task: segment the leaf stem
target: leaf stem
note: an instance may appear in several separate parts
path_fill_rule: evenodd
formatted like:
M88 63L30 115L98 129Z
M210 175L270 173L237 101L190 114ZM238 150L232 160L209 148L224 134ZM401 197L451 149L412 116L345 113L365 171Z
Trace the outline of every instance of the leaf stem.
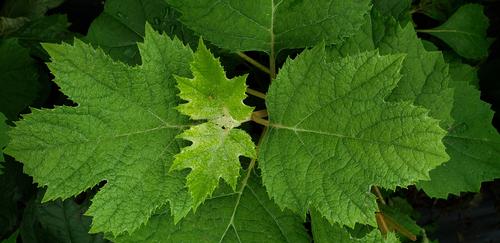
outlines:
M258 110L260 111L256 111L252 113L252 116L260 118L263 118L268 116L267 110Z
M373 186L372 189L373 191L377 197L380 203L384 205L387 205L382 194L381 193L378 187L377 186Z
M271 73L269 69L270 68L268 68L249 56L242 52L237 52L236 54L246 61L254 66L260 70L268 74L270 74Z
M258 124L262 125L266 127L268 127L270 125L269 121L260 117L256 116L253 113L251 119L251 120L257 123Z
M379 226L379 228L382 234L385 235L389 232L389 229L385 221L383 214L380 212L376 212L376 216L377 222Z
M266 98L266 94L263 93L253 89L249 88L246 89L246 93L247 93L251 95L265 100Z

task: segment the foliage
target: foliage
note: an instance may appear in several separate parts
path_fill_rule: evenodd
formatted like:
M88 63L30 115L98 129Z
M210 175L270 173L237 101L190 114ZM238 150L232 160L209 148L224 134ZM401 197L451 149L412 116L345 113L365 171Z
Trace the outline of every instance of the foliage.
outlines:
M2 223L1 240L30 242L304 242L398 242L417 239L428 240L424 229L415 223L413 208L397 194L414 184L432 197L442 198L467 191L478 192L482 182L500 178L500 135L491 125L493 114L488 103L481 101L475 65L486 58L491 41L486 34L489 23L481 5L431 0L412 1L382 0L316 0L312 1L282 0L235 1L193 0L107 0L102 14L93 21L86 36L69 32L67 16L46 12L64 2L60 0L6 1L0 13L0 57L0 147L6 155L1 181ZM422 13L441 22L434 28L422 29L415 25L412 15ZM66 98L61 103L48 101L50 87ZM249 88L256 83L269 88L265 94ZM20 201L27 206L19 210Z

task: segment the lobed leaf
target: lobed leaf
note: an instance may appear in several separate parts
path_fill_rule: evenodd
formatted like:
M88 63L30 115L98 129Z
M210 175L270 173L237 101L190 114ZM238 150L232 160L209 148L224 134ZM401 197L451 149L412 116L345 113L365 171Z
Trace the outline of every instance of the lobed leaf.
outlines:
M336 60L336 62L327 62L324 49L320 46L302 54L294 60L287 62L270 88L267 101L270 123L270 128L260 149L259 160L262 171L264 184L277 204L304 215L310 207L315 208L331 222L352 226L357 223L376 225L374 214L377 207L374 197L370 192L370 186L377 185L388 188L410 185L419 180L429 179L428 171L449 160L441 140L445 134L436 120L429 118L427 110L413 106L406 102L385 102L384 100L397 85L400 78L399 71L404 60L404 55L379 56L377 52L369 52Z
M185 188L185 173L168 173L174 154L177 154L181 145L175 138L188 124L187 118L178 113L174 108L178 104L173 73L188 75L192 52L179 41L156 33L148 24L144 43L139 45L143 61L143 65L133 67L114 61L102 52L78 40L72 45L44 44L53 61L48 65L62 91L79 105L75 107L58 107L54 109L33 109L31 114L25 116L9 134L13 138L5 152L23 162L25 172L32 176L39 186L48 186L43 202L75 195L104 181L106 184L94 198L87 214L93 217L91 232L106 232L115 235L133 231L146 222L154 210L170 202L172 213L177 221L191 209L191 199Z
M448 154L451 156L450 161L438 167L430 172L431 180L417 183L430 197L446 198L450 193L457 195L461 192L468 191L478 192L480 188L481 182L495 179L500 177L500 136L495 128L491 124L494 112L490 109L490 105L480 100L480 93L473 85L475 81L475 70L464 64L454 64L454 77L451 84L455 89L455 99L452 114L455 121L444 140ZM462 73L467 69L469 73Z
M340 43L345 38L352 35L360 26L364 15L368 13L370 6L370 0L356 0L352 1L332 0L299 1L287 0L262 0L252 1L240 0L234 1L202 0L167 0L167 2L182 13L180 20L185 24L208 40L220 47L234 51L264 51L270 53L278 52L283 49L310 47L324 40L327 44Z
M167 210L160 211L152 217L149 223L130 235L114 239L116 243L135 242L159 243L172 242L239 242L285 242L292 243L311 242L300 218L289 211L281 211L269 198L259 179L252 174L248 180L244 179L240 182L241 190L235 192L231 189L226 187L219 190L201 206L196 213L191 213L177 224L173 223Z

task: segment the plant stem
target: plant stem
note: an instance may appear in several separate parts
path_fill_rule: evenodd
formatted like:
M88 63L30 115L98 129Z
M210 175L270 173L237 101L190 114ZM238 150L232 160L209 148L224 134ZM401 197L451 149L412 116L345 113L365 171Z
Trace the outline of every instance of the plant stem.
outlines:
M386 203L378 187L377 186L373 186L372 189L377 197L380 203L384 205L386 205Z
M251 88L247 88L246 90L246 94L247 93L251 95L265 100L266 98L266 94L263 93L252 89Z
M256 111L252 113L252 116L260 118L263 118L268 116L267 110L258 110L260 111Z
M269 121L260 117L256 116L255 116L252 114L251 120L257 123L258 124L262 125L266 127L268 127L270 123L269 122Z
M376 217L379 227L380 230L383 235L385 235L389 232L389 228L388 228L383 215L381 212L376 212Z
M270 74L271 73L269 69L270 68L268 68L252 58L245 54L246 53L241 52L237 52L237 55L260 70L268 74Z

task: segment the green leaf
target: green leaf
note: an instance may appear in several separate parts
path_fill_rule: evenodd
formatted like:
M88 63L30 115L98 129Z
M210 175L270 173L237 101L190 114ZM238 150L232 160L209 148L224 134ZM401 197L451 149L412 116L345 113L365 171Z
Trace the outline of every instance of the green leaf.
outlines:
M454 78L451 84L455 89L455 100L452 114L455 121L444 140L447 150L451 158L448 162L431 171L431 181L421 181L418 185L422 187L427 194L432 197L445 198L451 193L457 195L461 192L468 191L478 192L480 188L481 182L495 179L500 177L500 136L495 128L491 124L494 112L490 109L490 105L480 100L480 93L473 85L475 78L472 74L453 74ZM466 65L462 64L461 67L452 70L469 70L475 74L475 72Z
M410 12L412 0L373 0L373 8L380 12L383 16L391 16L404 26L412 21Z
M191 213L176 225L172 220L167 210L160 211L150 219L147 225L142 227L130 236L124 236L113 240L118 243L128 242L133 243L200 242L280 242L306 243L310 241L300 218L289 211L282 211L269 199L265 189L257 178L251 176L248 180L244 179L240 184L241 190L234 192L229 188L221 188L198 209L196 213Z
M246 75L228 79L218 59L213 56L200 39L199 46L193 57L191 68L194 78L176 77L180 91L179 96L188 102L180 105L176 108L182 113L194 120L208 120L208 122L190 128L178 136L193 143L191 146L182 149L181 153L176 155L171 170L179 170L191 167L191 172L187 178L187 184L194 200L194 210L215 190L221 177L235 190L239 175L240 166L239 159L241 155L252 158L256 157L255 147L249 135L244 131L232 128L239 126L243 122L249 120L253 108L245 105L242 100L246 98Z
M176 77L180 92L179 96L188 103L178 105L178 110L182 113L191 117L191 119L198 120L202 119L211 120L220 125L230 128L239 126L243 122L249 119L254 108L245 105L242 100L246 98L246 79L247 75L236 77L232 79L227 79L224 71L218 59L215 58L200 40L198 48L194 55L194 59L191 65L191 69L195 78Z
M293 1L263 0L252 1L242 0L232 1L198 0L167 0L171 5L182 13L180 20L196 32L219 47L235 51L264 51L271 54L277 53L283 49L310 47L324 40L328 44L340 43L345 38L352 35L361 25L363 18L368 12L370 8L370 1L366 0L347 1L339 0Z
M9 139L9 138L7 135L8 129L9 131L9 127L6 123L7 118L2 114L4 113L0 113L0 176L3 172L3 165L4 159L3 150L8 143Z
M438 52L430 52L425 50L412 25L410 23L403 28L391 17L385 17L377 11L373 10L371 16L354 36L346 40L342 45L331 46L327 49L330 57L334 61L339 58L360 53L378 48L381 54L392 54L405 53L406 57L403 63L401 71L402 77L397 86L386 100L393 101L409 101L417 105L422 106L430 110L431 117L441 120L441 125L446 128L450 127L452 123L451 112L453 105L453 89L449 88L449 79L448 66L444 60L442 54Z
M24 207L20 207L19 205L25 205L36 192L35 187L32 183L32 178L24 174L23 171L22 164L14 161L11 157L6 157L4 163L3 174L0 174L0 235L5 236L12 232L18 228Z
M35 19L43 16L49 9L54 8L58 6L64 2L64 0L6 0L3 4L0 12L0 16L19 17L23 16L31 19Z
M5 152L24 163L24 169L41 186L48 186L43 202L75 195L104 181L107 183L94 198L87 214L93 217L91 232L108 232L115 235L132 231L147 221L155 209L169 202L176 221L187 214L191 206L190 197L185 188L185 173L168 173L174 154L178 153L180 145L175 138L186 126L188 120L174 109L178 102L173 74L188 75L192 52L179 41L157 33L148 25L144 43L138 45L145 64L133 67L114 61L101 50L96 50L76 39L74 46L50 44L43 45L53 60L48 65L61 91L79 105L75 107L58 107L54 109L33 109L32 114L26 115L9 134L12 139Z
M103 12L93 21L88 31L87 38L91 43L96 44L112 57L130 64L137 64L141 62L140 55L136 43L142 41L144 36L144 27L146 22L150 23L157 31L164 32L171 37L176 36L185 43L196 44L198 39L194 34L177 20L179 14L163 0L106 0Z
M81 204L75 203L71 198L63 201L59 200L52 202L41 204L39 199L30 202L25 210L22 222L20 228L20 234L24 242L71 242L75 243L106 242L103 238L103 234L88 234L90 228L91 218L87 216L82 215L84 211L88 208L88 201Z
M314 242L321 243L335 243L339 242L344 243L378 243L382 242L391 243L398 243L400 242L394 233L390 233L385 237L383 237L378 229L374 229L365 235L361 237L356 237L351 235L348 230L344 228L337 224L331 224L323 217L317 212L312 212L311 215L312 233L314 238Z
M481 59L488 56L488 49L492 41L487 38L487 31L489 24L489 20L483 13L483 7L478 4L466 4L461 7L443 24L435 28L427 30L418 30L421 32L428 33L442 40L446 43L456 52L463 57L471 59Z
M411 24L406 25L403 29L392 19L385 19L384 21L382 16L375 14L373 18L384 23L375 23L380 26L386 26L385 33L378 41L378 46L381 54L390 54L403 53L407 54L401 70L402 78L401 80L388 98L389 101L410 101L416 105L422 106L428 109L430 116L440 120L440 123L443 128L448 128L452 123L451 111L453 106L453 89L449 88L450 77L449 76L448 66L440 52L432 52L426 51Z
M263 175L264 184L279 206L289 208L304 215L311 206L316 209L331 222L335 222L352 227L357 222L376 226L374 213L377 208L375 198L370 192L371 184L389 188L409 185L419 180L428 179L428 171L449 160L441 140L446 133L439 126L437 121L428 117L426 109L416 107L406 102L385 102L384 100L396 86L400 78L399 71L404 58L400 55L379 56L376 51L339 59L334 62L326 62L324 49L320 46L305 52L293 61L288 61L281 70L277 78L272 84L268 93L267 104L270 122L270 128L260 149L259 160Z
M207 122L200 125L194 126L180 134L179 137L194 142L191 146L183 148L180 154L176 155L171 170L180 170L186 168L191 168L191 172L187 178L187 184L193 198L193 203L195 209L213 192L219 183L219 179L222 178L235 190L240 169L239 156L244 156L252 158L256 158L255 146L252 141L250 136L244 131L239 129L224 129L217 125L211 122Z
M20 46L16 39L7 39L5 40L0 40L0 63L0 80L1 84L0 93L0 111L10 120L16 120L19 113L25 109L38 95L37 93L40 88L38 81L38 73L35 61L29 56L29 50Z
M447 20L449 16L451 16L455 11L461 5L466 1L462 0L420 0L419 4L416 10L430 17L443 22Z

